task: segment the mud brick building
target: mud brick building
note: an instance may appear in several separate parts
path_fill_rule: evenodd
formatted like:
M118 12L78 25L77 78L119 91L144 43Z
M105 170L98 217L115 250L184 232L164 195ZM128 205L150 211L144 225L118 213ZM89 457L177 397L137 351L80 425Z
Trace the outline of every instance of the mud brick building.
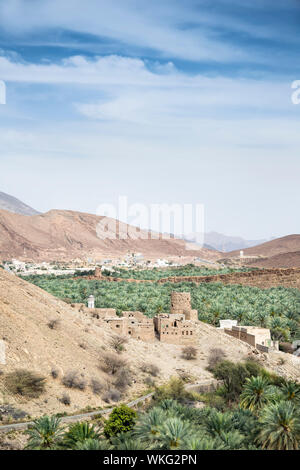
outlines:
M159 314L153 318L148 317L144 313L137 311L126 311L122 312L122 316L118 316L115 309L88 308L83 304L73 304L73 307L78 309L82 312L87 314L107 325L117 334L124 336L129 336L133 338L147 342L152 342L156 340L168 343L184 345L194 343L196 334L195 324L198 320L198 311L191 308L191 298L190 293L184 292L173 292L171 295L171 313L163 313ZM88 300L88 305L91 307L94 305L91 301L91 295Z

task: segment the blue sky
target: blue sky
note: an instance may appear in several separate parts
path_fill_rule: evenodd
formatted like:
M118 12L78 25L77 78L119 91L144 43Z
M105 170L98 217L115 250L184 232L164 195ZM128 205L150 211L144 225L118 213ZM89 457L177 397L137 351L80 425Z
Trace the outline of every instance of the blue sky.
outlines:
M292 82L300 79L300 5L298 0L151 0L115 0L111 2L99 0L0 0L0 77L7 85L7 105L0 105L0 190L13 194L41 211L53 208L79 210L95 213L99 204L117 201L118 195L126 195L130 203L204 203L206 216L206 229L249 238L265 238L300 232L300 217L295 217L300 201L299 193L300 105L292 104Z

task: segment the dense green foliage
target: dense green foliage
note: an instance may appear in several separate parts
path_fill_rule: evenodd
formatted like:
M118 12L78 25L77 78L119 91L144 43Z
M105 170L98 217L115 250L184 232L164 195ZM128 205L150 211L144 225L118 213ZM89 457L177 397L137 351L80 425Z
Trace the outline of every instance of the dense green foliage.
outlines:
M115 436L121 433L130 431L134 427L136 419L136 412L127 406L123 404L113 410L111 414L104 427L104 435L108 438Z
M300 292L296 289L280 287L267 289L237 285L224 285L220 283L203 284L197 285L193 283L184 282L176 284L143 283L139 284L123 282L109 283L105 281L89 280L84 278L74 279L66 277L32 276L28 280L59 298L81 303L86 301L87 297L91 294L95 295L96 307L103 308L116 308L117 313L128 310L138 310L144 312L151 317L162 311L168 312L170 308L170 295L173 290L182 291L190 291L192 296L192 307L198 310L200 320L218 326L219 320L228 318L235 319L242 325L253 325L271 328L273 338L282 341L287 341L299 335L300 307Z
M177 450L255 450L263 449L274 450L298 450L300 446L300 412L299 401L300 385L270 374L257 364L253 367L250 363L236 364L231 363L231 369L227 363L230 376L235 377L236 388L241 391L229 405L227 391L221 386L214 394L223 398L224 404L223 410L208 405L198 409L192 406L188 392L184 392L179 379L174 379L157 391L154 400L147 410L138 414L133 410L124 405L115 408L103 426L101 420L98 427L85 423L77 423L70 426L68 430L62 430L59 419L43 417L35 421L33 428L28 431L29 437L28 448L37 449L59 449L63 448L87 450L131 450L154 449ZM243 374L237 375L238 365L250 372L252 367L253 372L258 375L247 377ZM193 400L203 401L205 397L200 395Z
M152 280L156 281L163 278L178 276L207 276L221 274L227 274L235 272L244 272L254 270L249 268L237 268L239 269L229 267L217 269L200 266L196 266L191 264L175 267L161 268L143 269L135 269L113 268L115 269L113 273L107 273L113 277L128 279Z

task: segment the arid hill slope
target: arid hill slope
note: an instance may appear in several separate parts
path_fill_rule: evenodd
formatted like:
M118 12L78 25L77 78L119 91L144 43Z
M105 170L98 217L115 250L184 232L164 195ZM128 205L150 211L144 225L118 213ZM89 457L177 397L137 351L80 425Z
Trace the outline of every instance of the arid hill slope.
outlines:
M43 214L32 216L23 216L0 210L0 260L15 258L31 261L51 261L93 258L97 260L106 257L117 257L128 252L141 252L149 258L172 256L199 256L206 259L215 259L219 257L218 252L204 248L196 251L186 250L184 241L177 239L145 239L150 237L150 233L140 232L145 238L134 239L134 235L123 240L117 233L116 239L108 237L104 239L97 236L97 226L103 218L95 215L77 212L53 210ZM124 227L132 231L133 227L123 225L119 232L123 233ZM109 229L107 234L112 233Z
M278 238L262 244L258 245L254 247L244 249L244 255L248 256L252 255L257 256L269 257L284 253L296 252L300 250L300 234L294 234L279 238ZM232 258L240 255L239 250L235 250L228 253L224 254L223 258Z
M247 263L247 265L252 266L266 268L276 268L280 267L281 268L300 267L300 250L295 252L291 252L283 253L269 257L269 258L254 260Z
M99 380L111 389L114 378L100 370L99 363L104 354L111 351L110 341L112 336L111 330L99 325L92 317L81 313L37 287L22 280L0 269L0 337L6 344L6 365L0 365L0 405L6 403L23 410L33 416L49 413L65 412L69 413L81 410L89 406L94 407L105 406L102 394L94 395L90 386L91 379ZM222 347L230 360L239 361L252 352L251 347L210 326L199 322L198 329L198 358L193 361L187 361L181 358L181 346L165 344L159 342L147 343L130 338L121 357L126 359L136 381L121 399L128 400L134 396L143 394L146 387L144 382L147 376L140 368L143 363L150 363L159 367L160 371L155 380L160 383L177 374L179 370L187 371L199 380L211 377L206 368L209 350L214 347ZM5 374L20 368L35 371L42 374L47 378L46 391L39 399L28 400L11 395L4 386ZM283 353L269 354L265 362L266 366L288 376L296 378L299 371L292 362L293 358L286 355L284 366L280 365L279 360ZM65 389L61 381L63 375L71 370L77 371L87 384L85 391ZM60 399L65 391L71 396L71 406L61 404ZM58 325L54 330L49 327L49 321L59 319ZM58 369L59 375L55 380L51 374L52 368Z

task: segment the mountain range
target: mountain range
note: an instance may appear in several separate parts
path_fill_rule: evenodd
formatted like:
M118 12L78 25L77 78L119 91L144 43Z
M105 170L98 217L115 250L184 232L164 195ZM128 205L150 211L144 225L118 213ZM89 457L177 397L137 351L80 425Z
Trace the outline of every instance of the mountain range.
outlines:
M212 231L205 234L204 238L204 242L206 246L221 252L230 252L234 250L240 250L258 245L267 241L266 239L258 240L246 240L241 237L225 235L217 232Z
M120 257L129 252L141 252L147 260L160 257L184 257L188 263L195 257L212 261L224 258L237 258L243 248L245 256L259 256L257 260L244 260L249 264L261 267L300 267L300 234L295 234L268 241L262 240L246 240L240 237L232 237L215 232L205 233L204 248L193 244L191 249L187 250L185 240L172 237L166 240L160 235L153 239L151 232L141 231L138 237L134 236L135 228L111 219L112 225L116 224L118 234L114 237L108 230L105 237L97 237L97 227L104 217L80 212L63 210L51 210L43 214L30 207L14 197L0 191L0 260L18 258L30 261L52 261L80 259L85 260L90 257L95 260ZM119 236L124 230L134 234L127 237Z
M3 192L0 192L0 210L4 210L12 212L17 214L29 216L35 215L39 214L39 212L29 206L13 196L7 194Z
M104 217L74 211L52 210L46 213L32 216L25 216L6 211L0 209L0 259L5 260L16 258L31 261L68 261L76 259L86 260L88 258L99 260L106 258L117 258L131 252L141 252L146 259L166 257L182 257L189 258L198 257L212 261L220 257L218 252L195 246L187 251L185 240L172 238L164 239L158 234L155 239L151 232L142 231L136 232L136 228L126 224L121 224L113 219L105 219L109 224L105 233L100 236L96 233L100 223L103 223Z

